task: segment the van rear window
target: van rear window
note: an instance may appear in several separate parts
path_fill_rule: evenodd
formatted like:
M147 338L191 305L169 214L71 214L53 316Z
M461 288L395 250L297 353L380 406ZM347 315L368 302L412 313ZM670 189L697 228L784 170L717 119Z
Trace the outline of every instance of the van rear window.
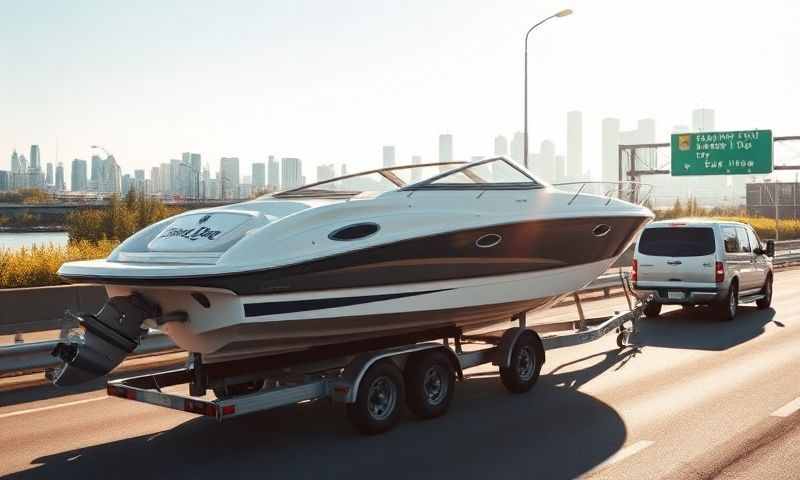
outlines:
M710 228L650 228L643 231L638 247L640 253L646 255L672 257L682 257L703 256L713 254L715 249L714 231Z

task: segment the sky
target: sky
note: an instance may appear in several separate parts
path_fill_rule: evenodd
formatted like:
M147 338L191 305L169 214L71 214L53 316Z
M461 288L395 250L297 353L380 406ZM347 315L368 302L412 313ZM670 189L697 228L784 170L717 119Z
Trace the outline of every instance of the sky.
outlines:
M0 169L8 169L13 148L27 154L31 144L40 144L44 163L90 157L90 145L101 144L117 158L125 174L179 157L183 151L199 152L215 172L221 156L239 156L245 175L251 162L263 161L270 155L302 158L306 177L313 180L317 164L346 162L350 171L380 167L382 145L396 145L398 163L409 163L412 154L435 161L439 133L453 133L456 159L492 153L494 137L523 129L523 39L525 31L540 19L567 7L576 13L549 21L531 35L529 47L529 115L532 150L544 139L553 140L559 153L565 153L566 111L584 111L584 164L599 171L601 118L620 117L623 129L634 129L638 118L655 118L659 141L666 141L673 125L690 124L692 108L715 108L718 129L772 128L775 135L800 135L800 1L621 0L401 0L184 1L0 0L3 26L0 35Z

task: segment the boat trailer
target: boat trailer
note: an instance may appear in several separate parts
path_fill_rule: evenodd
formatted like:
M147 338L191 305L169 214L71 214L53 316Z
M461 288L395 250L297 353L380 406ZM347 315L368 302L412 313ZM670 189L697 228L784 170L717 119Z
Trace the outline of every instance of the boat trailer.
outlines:
M465 369L488 363L498 366L502 383L511 393L525 393L534 386L545 360L545 351L592 342L614 331L620 348L626 348L637 331L637 322L642 314L643 304L593 325L581 324L578 329L552 332L552 325L525 326L525 314L514 317L519 326L478 335L462 335L459 331L448 328L402 336L350 343L319 350L205 365L200 354L193 354L185 368L110 381L107 385L108 395L207 416L222 421L247 414L302 402L326 398L346 404L348 417L358 430L366 434L376 434L392 429L404 402L418 418L432 418L445 414L455 389L455 379L463 380ZM211 398L207 390L213 391L216 398Z

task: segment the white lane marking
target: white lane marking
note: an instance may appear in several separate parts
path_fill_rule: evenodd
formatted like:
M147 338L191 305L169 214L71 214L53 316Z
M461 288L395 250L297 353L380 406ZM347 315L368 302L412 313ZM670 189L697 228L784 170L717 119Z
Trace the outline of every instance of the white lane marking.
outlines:
M771 416L780 417L787 417L800 409L800 398L796 398L796 399L788 403L782 407L772 413Z
M617 452L605 461L598 465L589 472L587 472L587 475L597 472L609 466L619 462L647 448L655 443L655 442L647 440L641 440L622 449Z
M27 414L50 410L92 402L109 398L109 396L102 396L104 397L99 397L80 400L70 402L30 409L16 411L8 413L0 414L0 419L12 417Z

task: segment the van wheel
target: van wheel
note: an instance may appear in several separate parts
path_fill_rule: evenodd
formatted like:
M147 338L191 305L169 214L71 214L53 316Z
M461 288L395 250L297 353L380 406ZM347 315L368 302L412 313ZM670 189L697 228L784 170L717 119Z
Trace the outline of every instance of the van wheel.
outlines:
M659 317L662 306L661 304L653 301L650 301L644 308L644 312L646 317L651 318Z
M735 318L738 306L738 285L735 281L731 283L728 294L723 301L716 305L716 311L718 316L721 321L731 321Z
M761 292L764 296L764 298L757 300L756 304L759 309L766 309L770 308L773 292L773 279L771 275L769 275Z

